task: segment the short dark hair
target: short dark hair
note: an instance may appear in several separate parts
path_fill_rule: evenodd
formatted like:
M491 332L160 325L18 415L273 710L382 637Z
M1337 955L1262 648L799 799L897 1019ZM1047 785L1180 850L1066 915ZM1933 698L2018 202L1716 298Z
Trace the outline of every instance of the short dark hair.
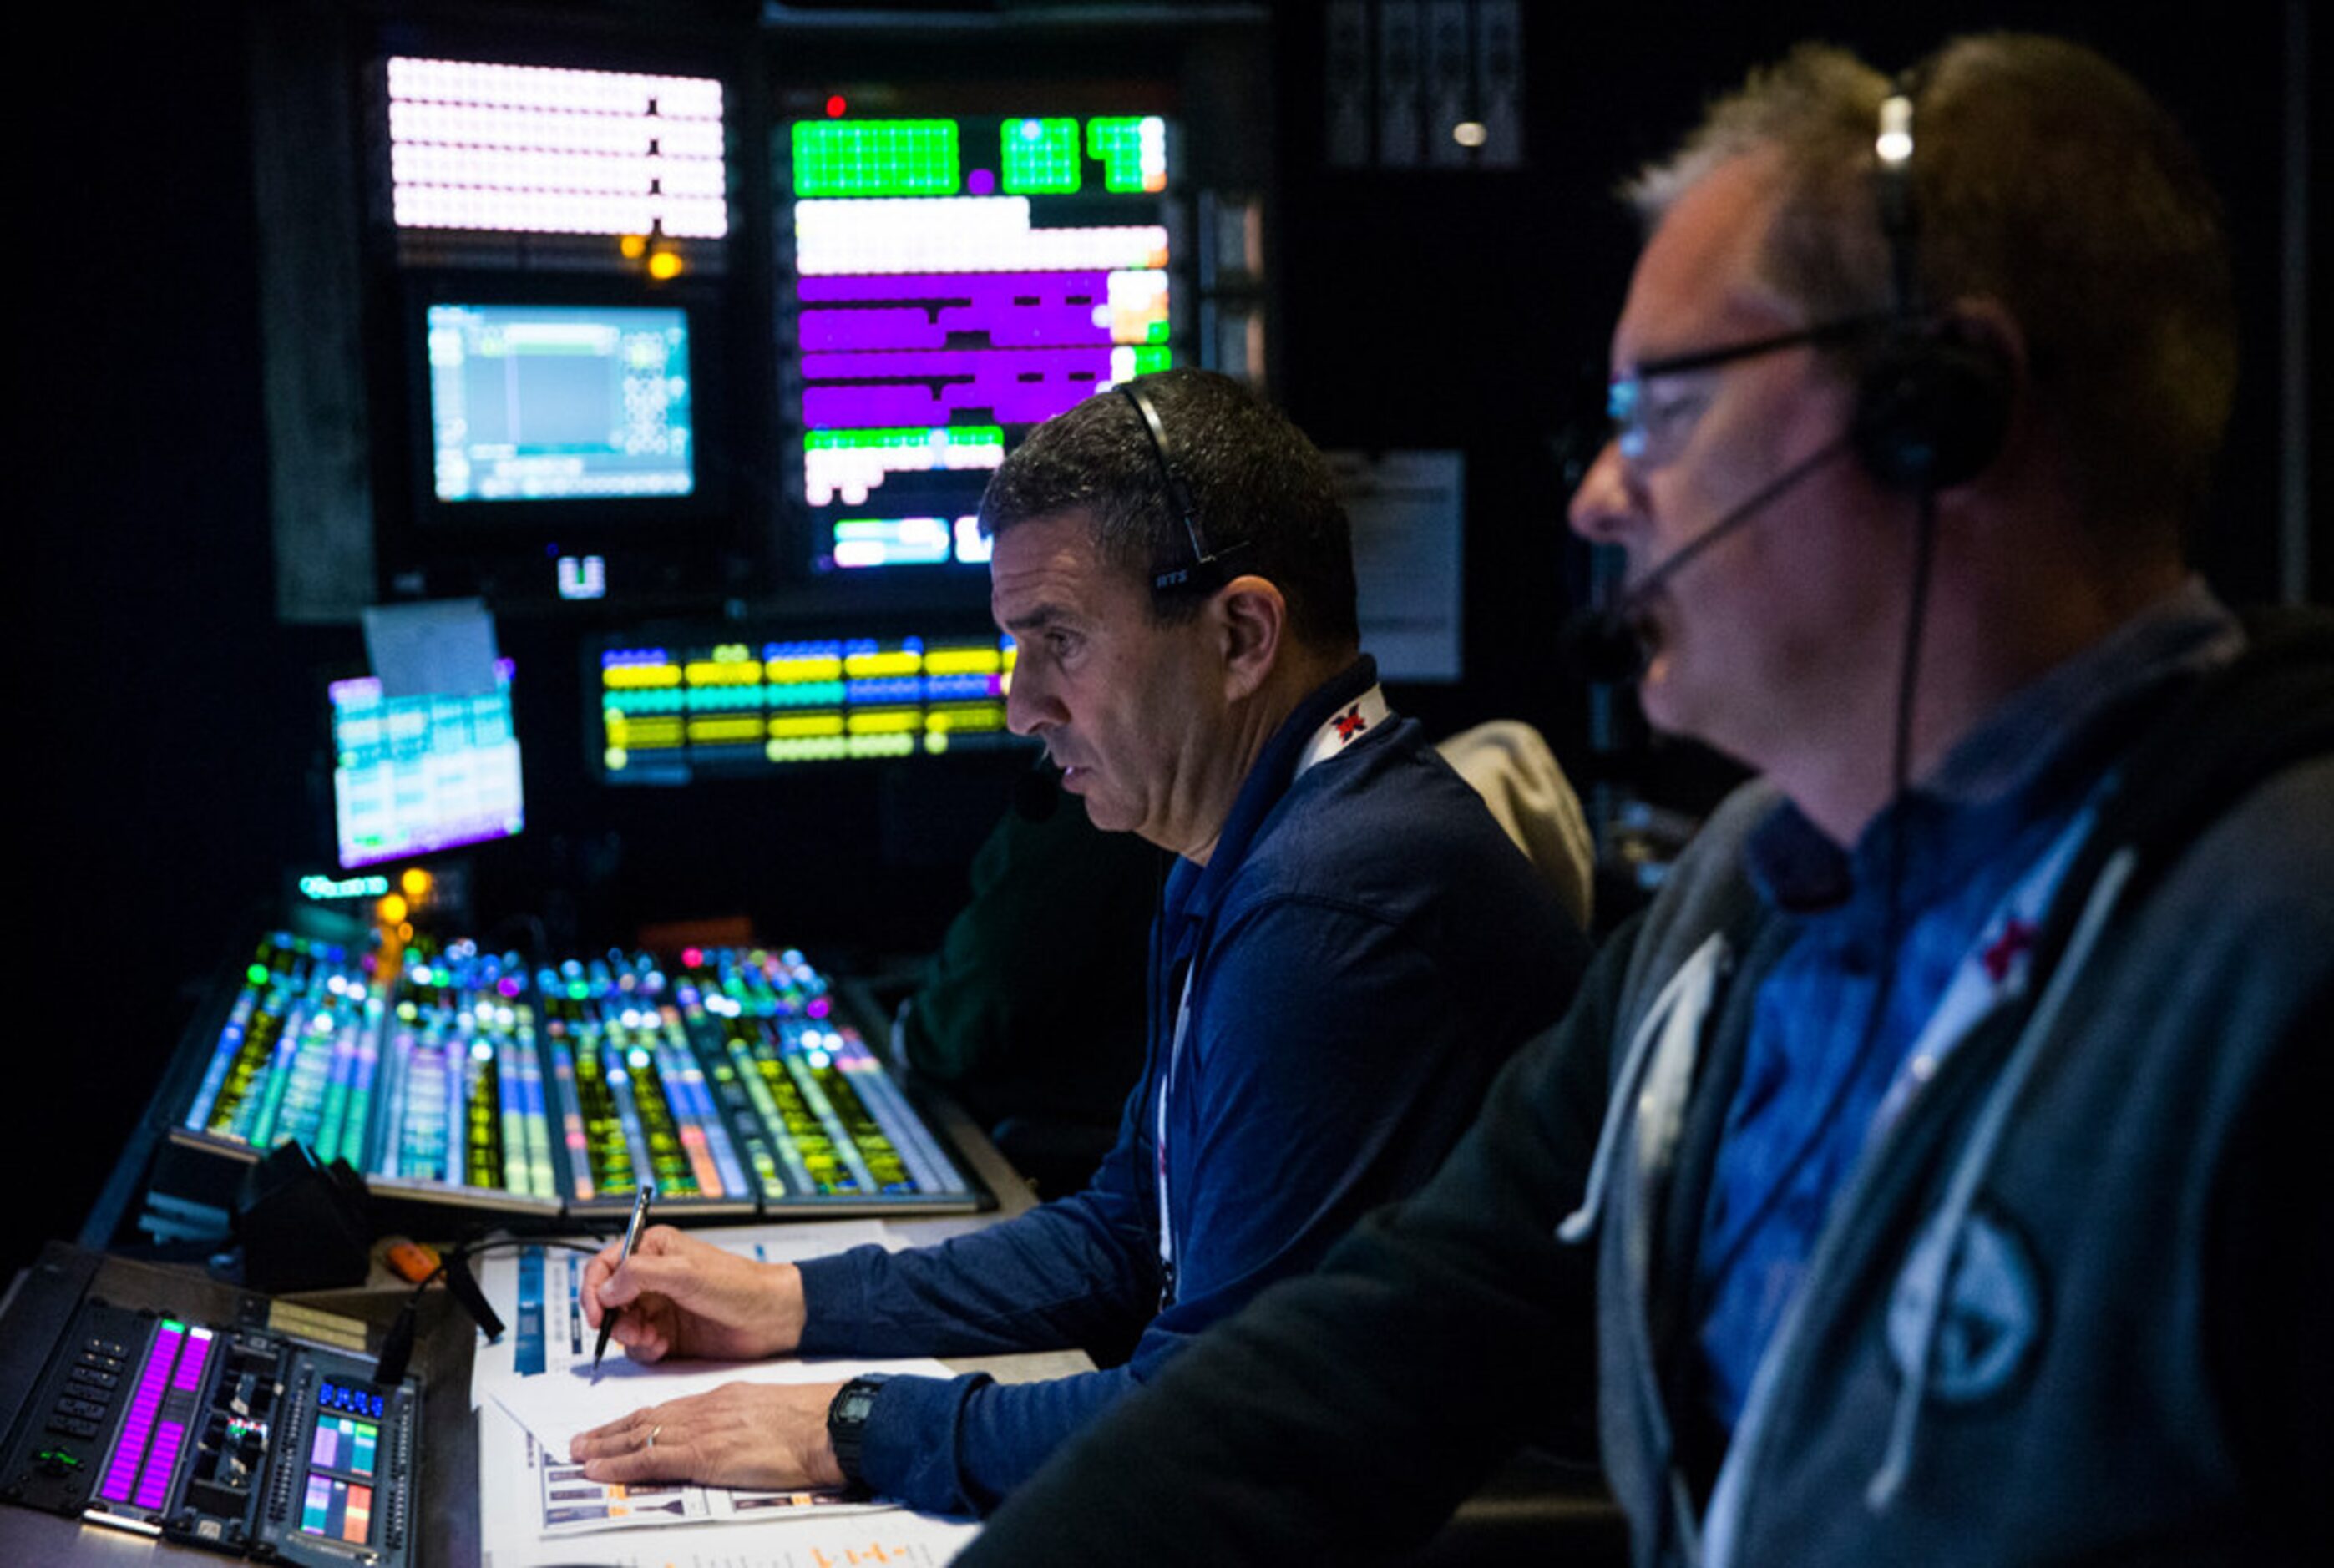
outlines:
M1196 508L1199 529L1208 550L1220 554L1239 546L1227 565L1234 574L1254 573L1274 582L1288 602L1290 630L1301 642L1322 649L1359 644L1350 524L1325 458L1301 431L1240 382L1215 371L1181 367L1138 378L1167 433L1169 458ZM1086 514L1101 558L1147 584L1160 572L1191 564L1192 550L1141 417L1130 399L1114 389L1095 394L1038 427L1000 466L987 486L979 512L982 531L993 536L1025 522L1075 511ZM1201 595L1154 592L1152 614L1160 620L1183 620L1197 613Z
M2236 368L2235 313L2219 204L2194 153L2168 115L2133 79L2091 51L2059 38L1992 33L1953 40L1905 79L1915 106L1912 199L1921 297L1934 306L1990 295L2014 315L2026 339L2034 393L2062 438L2094 526L2144 530L2139 538L2175 543L2177 529L2201 509L2233 401ZM1644 172L1624 191L1650 227L1703 175L1736 156L1774 149L1778 210L1762 262L1765 276L1819 320L1886 308L1892 293L1872 172L1876 113L1892 81L1839 48L1804 44L1716 103L1674 156Z

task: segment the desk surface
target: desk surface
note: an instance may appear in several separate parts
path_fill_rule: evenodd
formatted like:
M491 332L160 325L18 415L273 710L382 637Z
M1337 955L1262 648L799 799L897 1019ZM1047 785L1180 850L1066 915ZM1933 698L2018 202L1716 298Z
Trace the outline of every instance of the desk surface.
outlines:
M473 1563L478 1559L477 1421L460 1393L468 1385L475 1330L442 1291L426 1294L413 1363L424 1378L423 1450L419 1488L427 1519L416 1560L429 1566ZM0 1563L88 1564L94 1568L131 1568L159 1563L214 1565L233 1560L211 1553L135 1536L17 1507L0 1506ZM191 1267L144 1265L119 1257L102 1257L93 1293L212 1321L230 1321L241 1294ZM888 1227L912 1244L925 1244L980 1227L1034 1206L1027 1186L961 1112L944 1106L942 1129L999 1200L998 1208L980 1215L886 1221ZM391 1322L410 1288L376 1265L375 1277L362 1289L301 1294L289 1299L381 1327ZM949 1360L956 1371L985 1371L1005 1381L1036 1380L1091 1369L1082 1352L1068 1351L1033 1354ZM593 1560L589 1537L575 1541L578 1561ZM10 1286L11 1303L34 1270Z

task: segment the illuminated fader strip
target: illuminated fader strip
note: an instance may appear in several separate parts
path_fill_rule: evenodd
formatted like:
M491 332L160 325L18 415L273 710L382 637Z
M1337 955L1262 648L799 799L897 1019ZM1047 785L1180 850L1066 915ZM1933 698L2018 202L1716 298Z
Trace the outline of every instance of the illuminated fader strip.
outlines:
M961 1193L967 1190L945 1155L855 1030L834 1016L826 978L793 949L694 949L683 954L675 988L709 1062L724 1053L773 1138L757 1168L770 1187L771 1161L785 1173L784 1189L792 1195L838 1198Z
M910 1190L927 1193L963 1190L963 1185L920 1116L913 1111L899 1085L883 1068L854 1030L841 1029L834 1053L836 1070L892 1149L906 1176Z
M550 1035L564 1052L586 1133L580 1152L588 1173L578 1184L577 1195L622 1196L643 1178L656 1181L661 1196L750 1201L755 1192L746 1167L713 1099L661 969L647 955L611 955L607 959L573 960L538 976L538 988L546 995Z
M724 949L696 950L683 955L684 972L701 987L704 1011L726 1021L723 1042L771 1137L773 1153L787 1179L772 1189L818 1197L851 1197L870 1191L865 1164L787 1065L787 1031L831 1015L825 979L796 951Z
M544 1044L551 1054L553 1077L563 1092L564 1140L571 1193L579 1201L628 1193L636 1188L641 1153L627 1125L629 1093L619 1096L620 1076L612 1079L602 1047L600 1018L591 1004L592 986L582 960L569 958L556 969L542 968L536 975L536 995L545 1015Z
M362 958L342 947L277 931L261 941L224 1025L201 1083L181 1123L184 1127L265 1149L287 1136L312 1136L323 1123L335 1088L334 1047L378 1032L382 1017ZM348 1096L368 1086L351 1078L359 1062L352 1055L338 1080L339 1093ZM334 1127L349 1125L345 1101Z
M900 1193L911 1190L904 1168L880 1126L876 1125L834 1062L843 1042L838 1034L796 1019L780 1025L784 1044L780 1060L796 1084L806 1107L821 1124L836 1156L849 1174L848 1189L879 1193Z

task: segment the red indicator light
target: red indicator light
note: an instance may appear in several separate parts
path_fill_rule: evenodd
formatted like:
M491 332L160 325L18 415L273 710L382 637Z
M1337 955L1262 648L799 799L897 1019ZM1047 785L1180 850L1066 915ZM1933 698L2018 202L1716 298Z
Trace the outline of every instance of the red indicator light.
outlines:
M847 108L846 99L842 95L836 94L829 97L825 103L825 112L830 119L843 117Z

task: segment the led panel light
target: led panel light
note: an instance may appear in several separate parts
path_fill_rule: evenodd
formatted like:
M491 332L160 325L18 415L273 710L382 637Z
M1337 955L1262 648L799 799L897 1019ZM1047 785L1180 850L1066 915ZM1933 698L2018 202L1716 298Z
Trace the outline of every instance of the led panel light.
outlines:
M656 232L678 238L720 238L728 230L723 97L719 81L623 72L580 71L399 57L388 62L388 130L393 216L400 227L619 236Z

